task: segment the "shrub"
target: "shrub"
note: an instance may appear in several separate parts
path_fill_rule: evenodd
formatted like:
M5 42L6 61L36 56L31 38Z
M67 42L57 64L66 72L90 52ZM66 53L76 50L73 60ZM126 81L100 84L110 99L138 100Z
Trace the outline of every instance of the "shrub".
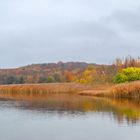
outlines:
M140 80L140 68L131 67L129 68L123 69L122 71L115 76L114 81L116 83L122 83L127 82Z
M121 73L120 73L116 75L114 79L114 83L123 83L127 81L128 80L126 75L125 75Z

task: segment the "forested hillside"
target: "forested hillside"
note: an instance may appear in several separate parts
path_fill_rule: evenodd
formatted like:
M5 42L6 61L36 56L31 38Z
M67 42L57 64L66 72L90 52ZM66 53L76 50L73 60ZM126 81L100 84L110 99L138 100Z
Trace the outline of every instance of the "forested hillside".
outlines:
M76 82L88 84L95 83L109 83L113 82L113 79L116 74L125 68L132 67L140 67L140 58L136 59L129 57L128 57L124 60L120 59L116 59L116 61L111 65L104 65L92 64L81 62L69 62L65 63L61 62L56 63L40 64L34 64L18 68L12 69L0 69L0 84L21 84L28 83L26 84L35 83L47 83L66 82Z
M33 83L43 83L62 82L72 82L79 81L85 83L91 82L93 80L92 78L94 75L94 79L95 81L95 76L98 73L103 76L105 76L105 70L106 72L109 70L107 70L110 66L101 65L84 63L85 62L68 62L66 63L60 62L56 63L40 64L34 64L18 68L12 69L0 69L0 84L14 84ZM96 79L97 81L97 76Z

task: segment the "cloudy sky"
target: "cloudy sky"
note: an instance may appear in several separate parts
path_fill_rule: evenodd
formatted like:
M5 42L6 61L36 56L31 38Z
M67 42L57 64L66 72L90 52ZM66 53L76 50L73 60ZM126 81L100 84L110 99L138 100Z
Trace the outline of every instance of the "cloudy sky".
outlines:
M117 57L122 57L130 55L137 57L140 52L140 0L0 0L0 67L16 67L28 64L37 63L44 63L62 61L83 61L97 63L111 63Z

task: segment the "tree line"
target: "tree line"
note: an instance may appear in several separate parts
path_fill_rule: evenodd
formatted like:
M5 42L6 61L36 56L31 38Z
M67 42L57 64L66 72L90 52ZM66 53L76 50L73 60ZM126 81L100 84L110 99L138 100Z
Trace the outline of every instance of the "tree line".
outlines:
M128 58L123 59L117 58L113 64L111 65L101 65L84 63L76 62L71 62L65 63L61 62L57 63L41 64L37 64L29 65L24 67L13 69L0 69L0 84L24 84L39 83L43 83L72 82L77 82L87 84L98 84L111 83L114 81L114 77L123 71L123 69L129 68L131 67L135 68L139 68L140 66L140 58L133 58L130 56L126 57ZM133 71L132 68L131 71Z

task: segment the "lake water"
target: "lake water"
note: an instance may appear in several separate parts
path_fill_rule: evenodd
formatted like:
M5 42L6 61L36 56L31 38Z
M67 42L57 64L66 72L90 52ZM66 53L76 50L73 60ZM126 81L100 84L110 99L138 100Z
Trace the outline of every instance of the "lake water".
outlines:
M25 98L16 96L9 99L0 99L0 140L140 140L140 105L139 101L117 100L87 97L75 95L59 94L53 95L47 95L44 97L40 96L34 97L35 96L29 97L25 96Z

